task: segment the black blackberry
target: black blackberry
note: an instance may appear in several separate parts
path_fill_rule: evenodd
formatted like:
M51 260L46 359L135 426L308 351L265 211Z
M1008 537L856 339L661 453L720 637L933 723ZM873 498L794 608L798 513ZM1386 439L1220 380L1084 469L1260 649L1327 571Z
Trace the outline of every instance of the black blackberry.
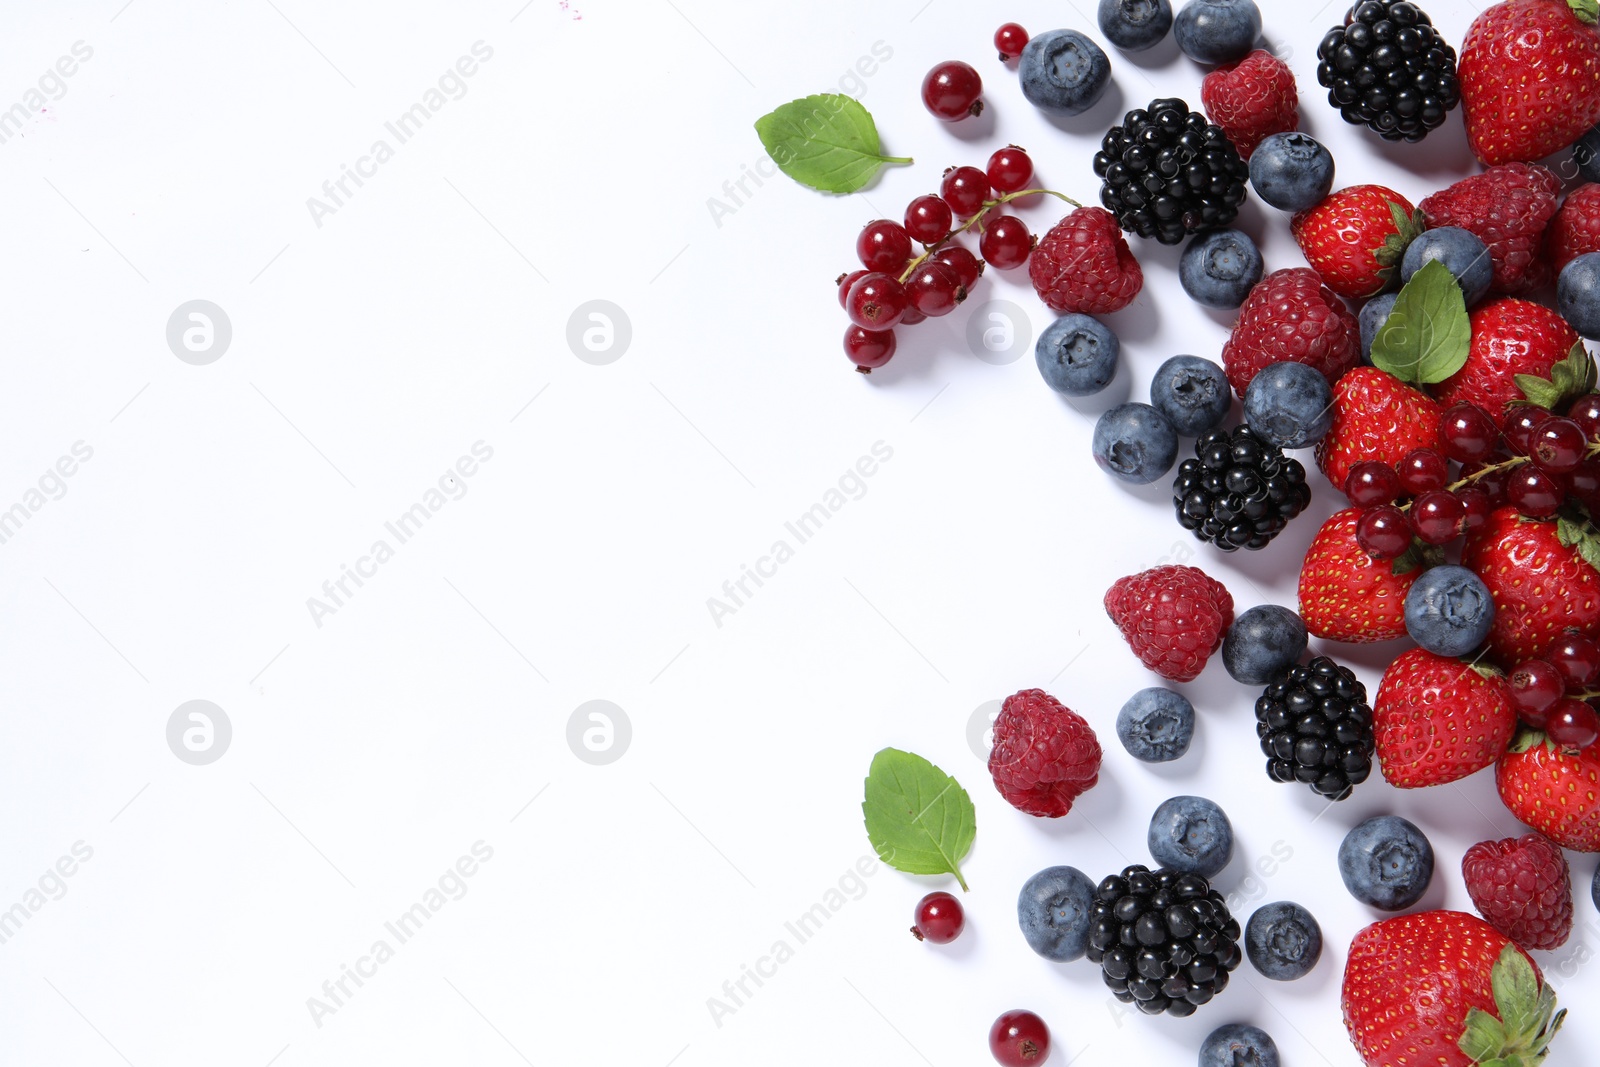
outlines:
M1136 864L1104 879L1096 889L1089 931L1088 960L1100 964L1104 981L1119 1001L1135 1003L1143 1013L1188 1016L1226 987L1230 973L1241 961L1240 925L1231 915L1222 895L1201 876L1165 868L1154 871Z
M1318 47L1318 82L1329 91L1329 100L1348 123L1367 126L1389 141L1419 141L1442 123L1460 99L1455 52L1433 26L1427 14L1409 0L1360 0L1347 13L1343 24L1329 30Z
M1316 793L1334 800L1348 799L1354 786L1366 780L1371 773L1374 748L1373 718L1364 687L1350 670L1325 657L1317 657L1308 664L1294 666L1267 686L1255 704L1257 731L1269 776L1280 782L1307 782Z
M1311 495L1302 463L1284 455L1281 449L1255 434L1248 426L1242 425L1230 433L1216 430L1201 436L1196 443L1196 457L1181 463L1172 494L1179 523L1202 541L1209 542L1224 551L1263 548L1310 503Z
M1245 196L1248 168L1223 130L1191 110L1185 100L1168 98L1153 101L1147 108L1127 112L1122 125L1111 127L1093 161L1094 173L1103 180L1101 200L1123 229L1166 244L1178 244L1188 233L1227 225L1234 219Z

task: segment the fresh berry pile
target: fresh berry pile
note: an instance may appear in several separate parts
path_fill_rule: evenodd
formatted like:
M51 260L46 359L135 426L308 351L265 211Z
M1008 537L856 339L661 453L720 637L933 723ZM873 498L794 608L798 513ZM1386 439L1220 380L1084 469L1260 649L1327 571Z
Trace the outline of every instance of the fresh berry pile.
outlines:
M852 322L845 351L861 371L881 366L895 353L894 328L954 311L987 267L1022 268L1051 323L1039 333L1035 363L1049 388L1070 398L1099 394L1140 354L1111 325L1149 283L1235 318L1219 351L1160 357L1145 399L1103 405L1089 437L1094 463L1114 480L1139 487L1169 479L1176 521L1207 547L1197 565L1161 565L1110 581L1101 606L1140 666L1178 687L1201 676L1215 652L1252 706L1268 778L1342 802L1377 772L1395 790L1427 789L1490 773L1507 811L1533 832L1474 845L1461 861L1461 879L1479 915L1425 909L1335 934L1349 944L1340 1004L1351 1040L1367 1067L1540 1063L1563 1017L1527 952L1565 945L1575 924L1570 853L1600 853L1600 388L1587 340L1600 340L1600 9L1593 0L1501 0L1474 18L1459 48L1414 0L1356 0L1316 46L1316 76L1332 112L1387 142L1385 157L1406 165L1408 144L1459 120L1480 168L1443 181L1418 167L1417 200L1351 172L1302 127L1302 90L1283 52L1259 47L1263 24L1254 0L1100 0L1096 27L1113 52L1144 52L1171 35L1199 75L1200 113L1174 95L1134 108L1067 157L1099 182L1099 207L1077 205L1038 238L1005 207L1034 189L1032 157L1010 145L983 168L954 168L898 222L873 221L857 240L862 269L839 278L839 297ZM1294 901L1265 903L1243 929L1214 885L1233 855L1234 825L1213 800L1181 794L1155 805L1146 845L1152 859L1097 883L1075 867L1047 866L1022 885L1015 912L1024 942L1045 960L1096 963L1111 994L1149 1014L1189 1015L1222 993L1244 957L1268 980L1295 981L1318 967L1326 931ZM994 724L989 776L1009 807L1036 818L1063 818L1124 754L1134 765L1191 762L1197 710L1180 688L1133 684L1118 713L1078 712L1039 688L1010 696ZM991 41L1027 103L1058 118L1087 114L1112 86L1112 57L1082 26L1035 34L1007 22ZM1378 912L1410 912L1445 873L1422 825L1383 811L1349 826L1336 862L1349 895ZM1206 562L1273 544L1261 558L1297 559L1298 603L1242 610ZM955 123L1002 104L967 63L949 60L927 73L922 100L937 119ZM1051 1046L1044 1020L1020 1008L996 1020L989 1047L1003 1064L1042 1062ZM1278 1064L1278 1049L1263 1031L1230 1023L1205 1039L1199 1062ZM1234 221L1253 190L1299 250L1294 263L1271 263ZM968 821L955 812L956 852L878 848L885 861L917 874L952 872L971 841ZM917 939L940 945L960 934L967 918L954 898L932 893L916 909ZM1396 641L1372 697L1336 647ZM1329 505L1317 530L1292 525L1317 496ZM1123 752L1101 750L1098 729L1113 729ZM954 785L929 764L926 788Z

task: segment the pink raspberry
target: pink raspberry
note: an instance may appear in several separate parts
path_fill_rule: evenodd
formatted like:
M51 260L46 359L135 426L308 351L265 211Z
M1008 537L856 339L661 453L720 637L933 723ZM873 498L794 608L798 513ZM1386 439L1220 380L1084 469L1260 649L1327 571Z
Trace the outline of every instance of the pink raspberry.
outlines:
M1526 949L1552 950L1566 943L1574 920L1568 863L1560 847L1539 833L1530 833L1518 838L1479 842L1465 853L1462 866L1466 887L1475 907L1488 923Z
M1489 249L1494 269L1493 288L1500 293L1517 294L1537 288L1551 279L1549 266L1541 256L1545 229L1557 210L1560 180L1545 167L1519 162L1503 164L1463 179L1423 200L1419 206L1430 228L1457 226L1479 237Z
M1174 681L1187 682L1199 675L1233 620L1233 600L1225 587L1196 567L1167 564L1117 580L1104 597L1104 607L1142 663L1157 674Z
M1061 817L1069 812L1075 799L1096 784L1103 753L1089 722L1042 690L1028 689L1007 697L995 722L988 768L1001 795L1018 810L1039 817Z
M1296 131L1298 127L1298 95L1293 73L1284 62L1265 50L1256 49L1235 64L1219 67L1207 74L1202 82L1201 95L1207 116L1227 134L1241 157L1247 160L1262 140L1271 134Z
M1291 361L1307 364L1321 372L1331 385L1360 361L1360 335L1357 319L1314 270L1305 267L1274 271L1255 286L1240 309L1239 318L1223 350L1223 365L1230 383L1241 398L1256 373L1271 363Z
M1067 215L1039 240L1027 264L1031 282L1044 304L1059 312L1102 314L1118 311L1130 304L1142 288L1143 277L1140 265L1133 255L1113 214L1101 207L1079 207Z
M1546 235L1546 248L1553 272L1557 274L1573 259L1580 255L1600 250L1600 184L1590 183L1579 187L1569 194L1549 225Z

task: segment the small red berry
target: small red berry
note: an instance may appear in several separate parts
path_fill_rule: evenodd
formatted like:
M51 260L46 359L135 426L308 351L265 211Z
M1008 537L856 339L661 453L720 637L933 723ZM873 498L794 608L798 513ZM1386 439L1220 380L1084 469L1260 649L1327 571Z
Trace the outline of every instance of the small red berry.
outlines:
M946 169L942 178L940 194L949 205L956 217L969 218L978 213L989 198L992 191L985 172L975 167L963 166Z
M1440 436L1450 458L1463 462L1481 462L1493 454L1499 442L1500 432L1493 420L1484 410L1471 403L1460 403L1444 411L1440 427Z
M848 294L854 283L871 272L864 268L841 274L834 280L838 290L838 299L841 307L845 307Z
M879 219L868 223L857 237L856 249L859 259L868 270L896 274L902 270L912 253L911 237L901 225L888 220Z
M936 944L946 944L956 939L964 928L965 919L963 907L958 899L949 893L940 891L927 894L918 903L911 932L920 941L927 941Z
M1563 699L1548 714L1545 730L1551 740L1558 746L1566 750L1574 751L1586 748L1600 738L1600 718L1592 707L1583 701L1572 699Z
M905 289L912 307L927 317L938 317L949 313L966 298L967 292L954 268L935 260L928 260L918 267L907 281Z
M1400 493L1400 481L1393 468L1381 461L1363 461L1352 466L1346 479L1344 490L1352 505L1364 508L1393 502Z
M1492 500L1488 492L1479 485L1469 485L1456 491L1456 495L1463 505L1462 533L1471 534L1485 525L1494 507Z
M1509 473L1506 484L1506 492L1509 503L1525 516L1536 518L1547 518L1555 514L1564 501L1565 493L1563 488L1553 475L1533 464L1526 464L1516 468Z
M1448 481L1448 462L1435 449L1419 448L1406 453L1396 468L1401 486L1406 492L1415 495L1444 487Z
M1024 149L1012 145L995 151L989 159L986 170L987 177L992 189L1001 193L1013 193L1026 189L1033 176L1034 168L1030 157Z
M1514 452L1526 455L1529 449L1534 430L1543 419L1548 417L1548 413L1541 409L1520 405L1508 409L1503 424L1504 439Z
M1013 22L1002 24L995 32L993 42L1002 63L1019 57L1030 38L1028 32L1020 25Z
M1567 417L1577 423L1587 439L1593 440L1600 436L1600 394L1591 393L1580 397L1572 404Z
M1530 454L1536 464L1550 473L1560 474L1572 471L1585 458L1587 441L1583 431L1573 419L1560 417L1550 417L1543 420L1535 429L1530 440L1531 449Z
M1016 1009L1004 1013L997 1018L991 1029L989 1037L990 1050L997 1062L1006 1067L1031 1067L1047 1060L1050 1050L1050 1034L1047 1026L1038 1015L1030 1011Z
M1008 214L988 220L979 244L980 253L985 261L999 269L1010 269L1021 266L1026 262L1034 244L1034 239L1026 224L1019 218Z
M1543 660L1528 660L1517 665L1509 675L1511 698L1520 718L1532 725L1542 726L1547 713L1566 693L1566 681L1559 671L1551 664Z
M1386 504L1371 508L1361 514L1356 527L1356 539L1361 548L1376 559L1393 559L1403 554L1411 546L1412 534L1406 515L1394 506Z
M931 245L947 236L950 231L953 219L952 210L942 197L932 194L927 194L916 198L910 202L905 213L904 228L913 239L925 245Z
M1461 531L1461 525L1466 513L1465 505L1451 492L1441 489L1425 491L1415 499L1410 510L1411 524L1418 538L1429 545L1444 545L1456 538Z
M950 267L956 271L963 287L970 293L981 275L985 265L981 260L966 248L956 244L948 244L933 255L933 260Z
M969 64L956 60L940 62L927 73L922 86L922 99L928 110L943 121L954 121L981 113L983 106L981 99L982 84L980 74Z
M847 295L845 310L854 324L868 330L887 330L899 324L910 303L910 298L901 283L887 274L872 271L856 281Z
M858 371L866 373L887 363L896 350L896 339L893 330L874 331L852 324L846 330L843 343L846 355L856 366Z
M1544 652L1543 659L1555 667L1564 679L1568 689L1583 689L1600 678L1600 643L1580 633L1573 632L1562 635Z

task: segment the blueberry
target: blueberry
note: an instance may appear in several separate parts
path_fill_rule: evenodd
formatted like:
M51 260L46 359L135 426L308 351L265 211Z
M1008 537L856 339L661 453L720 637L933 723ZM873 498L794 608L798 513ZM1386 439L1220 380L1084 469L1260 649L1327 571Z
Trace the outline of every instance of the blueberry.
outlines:
M1098 320L1083 314L1065 314L1044 330L1036 344L1036 363L1047 384L1056 391L1069 396L1088 396L1102 391L1115 377L1119 359L1120 344L1116 335Z
M1285 212L1298 212L1314 206L1328 195L1332 188L1335 169L1333 157L1321 143L1303 132L1271 134L1260 142L1248 161L1251 185L1264 202Z
M1378 333L1392 312L1399 294L1390 292L1373 297L1364 304L1358 316L1361 338L1363 361L1370 365L1371 347Z
M1300 616L1288 608L1271 604L1255 606L1238 615L1226 633L1221 651L1225 668L1234 681L1253 686L1267 685L1280 673L1295 665L1307 648L1308 632Z
M1350 894L1362 902L1383 910L1398 911L1416 904L1427 890L1434 869L1434 854L1430 842L1414 824L1398 816L1383 815L1370 818L1354 827L1339 846L1338 861L1341 877Z
M1203 1042L1199 1055L1199 1067L1280 1067L1279 1053L1274 1041L1267 1033L1256 1027L1237 1023L1229 1023L1217 1028Z
M1575 258L1560 272L1557 287L1557 303L1561 315L1578 334L1588 339L1600 339L1600 252L1589 252Z
M1196 236L1182 253L1179 266L1180 283L1191 299L1205 307L1217 309L1236 309L1242 304L1252 288L1262 279L1264 268L1262 256L1254 242L1242 232L1230 229L1212 231Z
M1600 182L1600 125L1597 125L1581 137L1573 147L1573 160L1577 167L1578 177L1587 182Z
M1494 603L1484 582L1469 569L1454 564L1431 567L1418 578L1406 595L1404 609L1407 633L1419 646L1438 655L1454 657L1467 655L1479 647L1488 636L1495 614Z
M1142 51L1151 48L1165 38L1173 23L1173 13L1169 0L1100 0L1097 14L1100 30L1109 42L1125 52Z
M1023 95L1034 106L1071 115L1081 114L1100 100L1110 81L1110 66L1108 57L1096 43L1078 31L1061 29L1046 32L1032 38L1024 48L1019 63L1018 71Z
M1219 426L1227 416L1232 402L1231 388L1222 367L1212 361L1191 355L1179 355L1170 358L1159 367L1152 380L1150 391L1152 404L1171 424L1178 433L1184 436L1197 437Z
M1231 859L1234 841L1230 822L1221 808L1209 799L1193 796L1177 796L1164 801L1153 815L1148 833L1147 844L1152 857L1162 866L1211 878L1221 871Z
M1186 753L1192 741L1195 722L1195 711L1189 700L1174 691L1157 686L1138 691L1121 708L1116 721L1116 733L1124 748L1138 760L1153 763L1175 760Z
M1262 30L1261 12L1254 0L1189 0L1177 14L1174 24L1174 32L1180 48L1189 58L1204 64L1222 64L1242 59L1252 50Z
M1243 403L1244 418L1251 430L1279 447L1289 449L1303 448L1316 443L1328 432L1333 420L1333 392L1322 373L1306 364L1290 361L1281 361L1267 366L1257 373L1247 387Z
M1102 413L1097 422L1092 437L1092 451L1097 464L1104 470L1122 480L1136 484L1148 484L1167 474L1173 467L1177 452L1177 433L1168 419L1152 406L1139 403L1125 403Z
M1322 933L1316 920L1303 906L1287 901L1263 905L1251 915L1245 930L1245 948L1252 965L1265 977L1279 981L1296 980L1308 974L1318 962L1322 948Z
M1069 866L1053 866L1038 872L1025 883L1018 897L1017 910L1019 926L1028 945L1043 958L1058 962L1070 962L1083 957L1087 950L1095 896L1095 884L1084 872Z
M1404 254L1401 267L1402 281L1408 281L1426 262L1437 260L1452 272L1461 288L1468 306L1475 304L1487 294L1493 277L1493 266L1487 246L1475 235L1461 227L1442 227L1426 231L1411 242Z

